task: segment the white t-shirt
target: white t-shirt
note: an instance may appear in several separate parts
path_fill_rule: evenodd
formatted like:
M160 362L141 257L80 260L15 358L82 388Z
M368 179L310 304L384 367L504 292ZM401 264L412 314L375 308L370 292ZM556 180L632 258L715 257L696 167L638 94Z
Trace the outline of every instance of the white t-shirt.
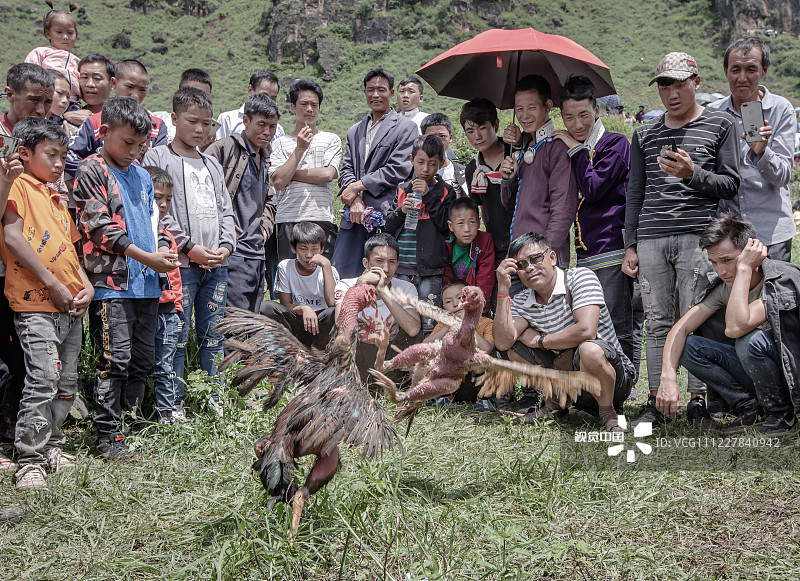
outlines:
M290 293L293 305L307 305L312 307L315 312L320 312L328 307L324 297L324 275L323 270L319 265L311 275L301 275L296 268L296 259L285 259L280 262L277 268L277 273L275 285L275 292ZM335 267L331 267L335 284L339 282L339 275Z
M399 325L385 304L381 299L377 299L375 305L368 306L359 313L358 318L359 327L358 332L359 341L366 342L370 334L374 335L378 329L378 322L382 321L384 326L389 330L391 341L396 337L400 329ZM348 289L356 285L357 278L341 279L335 287L335 304L341 304ZM407 281L394 278L391 281L392 286L398 288L407 295L416 298L418 294L415 286ZM403 305L403 309L414 310L411 305Z
M314 185L293 180L277 194L275 223L287 223L303 221L314 221L335 222L333 210L333 180L326 184ZM342 140L334 133L320 131L312 137L311 143L298 164L298 169L315 169L332 166L338 169L342 155ZM281 167L296 148L297 138L289 135L285 135L272 142L269 173L271 178L277 168Z
M186 207L192 209L188 213L190 230L189 234L192 241L214 251L218 250L220 235L220 220L213 181L207 168L202 158L183 158L184 178L184 185L186 193Z

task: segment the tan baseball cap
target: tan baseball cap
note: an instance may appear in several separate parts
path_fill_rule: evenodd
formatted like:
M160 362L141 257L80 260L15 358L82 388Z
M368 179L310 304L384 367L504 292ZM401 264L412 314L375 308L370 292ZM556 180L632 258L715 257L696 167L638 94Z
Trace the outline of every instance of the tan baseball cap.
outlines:
M672 52L663 57L657 67L655 76L647 86L651 85L660 79L671 79L677 81L682 81L694 75L698 75L699 71L695 59L686 53L680 52Z

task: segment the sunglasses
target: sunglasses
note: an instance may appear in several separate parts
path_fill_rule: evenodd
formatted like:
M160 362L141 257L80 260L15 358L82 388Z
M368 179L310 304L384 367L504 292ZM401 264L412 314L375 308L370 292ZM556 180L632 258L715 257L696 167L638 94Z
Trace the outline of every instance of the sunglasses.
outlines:
M540 264L543 260L547 253L547 252L529 255L526 259L516 260L518 270L526 270L529 266L534 265Z

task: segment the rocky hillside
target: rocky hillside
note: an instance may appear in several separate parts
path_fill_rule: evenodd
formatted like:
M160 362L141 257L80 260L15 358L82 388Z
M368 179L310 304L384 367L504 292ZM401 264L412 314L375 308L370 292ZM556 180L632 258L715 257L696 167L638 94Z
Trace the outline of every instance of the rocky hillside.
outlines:
M698 61L706 91L727 90L720 57L731 36L751 17L757 23L794 22L798 0L662 0L656 3L633 0L380 0L85 0L78 11L79 35L74 51L79 57L94 52L106 53L114 59L138 58L146 64L153 80L146 105L153 110L167 108L181 70L190 67L207 68L215 79L213 98L217 112L237 107L246 96L247 78L254 69L272 68L285 83L302 76L321 80L325 94L321 117L326 128L341 133L367 109L361 91L361 78L369 67L381 64L399 76L408 75L445 49L486 29L532 27L547 32L565 35L587 47L608 64L623 102L632 110L641 102L653 108L660 106L656 91L646 85L659 59L671 50L688 50ZM30 49L46 42L39 26L47 6L43 3L0 0L0 70L22 60ZM800 45L791 34L772 39L775 64L766 83L789 98L800 97ZM435 96L430 90L425 93L424 110L456 113L460 102Z

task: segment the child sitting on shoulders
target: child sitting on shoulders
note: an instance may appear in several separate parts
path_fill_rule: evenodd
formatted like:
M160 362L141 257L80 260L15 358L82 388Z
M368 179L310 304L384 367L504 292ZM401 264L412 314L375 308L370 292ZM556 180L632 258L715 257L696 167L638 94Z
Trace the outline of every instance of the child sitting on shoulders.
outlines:
M290 238L291 249L297 258L283 260L278 265L275 289L280 301L262 301L260 313L279 322L289 329L304 345L324 350L329 342L335 322L335 306L334 291L339 279L339 274L323 254L326 237L325 231L318 225L312 222L299 222L293 226Z
M61 427L76 397L78 376L77 364L82 342L82 318L93 298L94 289L80 263L74 244L81 237L59 195L47 185L58 180L63 171L69 137L57 123L31 116L15 125L13 136L20 139L19 154L25 172L13 182L3 218L3 233L0 254L7 267L5 293L15 314L15 324L24 354L27 373L16 426L15 446L19 454L16 488L22 490L46 487L45 468L55 471L73 465L74 457L61 452L65 439Z
M493 293L495 286L495 254L492 236L487 232L479 230L480 219L478 203L468 197L461 197L451 205L448 226L451 232L450 238L446 245L449 259L443 275L443 285L455 280L464 280L466 284L479 287L484 292L485 301L484 313L488 313L493 300Z
M69 96L72 103L79 103L81 96L79 82L78 64L80 59L71 52L77 38L77 24L71 13L60 9L52 9L54 4L48 0L47 4L52 8L45 15L43 19L43 31L44 35L51 45L34 48L26 57L24 62L36 64L48 69L54 69L63 72L67 77L70 84Z
M395 277L412 283L416 288L420 299L441 307L442 276L448 261L444 238L449 234L447 223L450 205L455 198L455 194L451 186L437 175L443 162L445 150L442 141L434 135L422 135L414 141L412 149L412 164L416 178L412 181L401 183L398 187L396 198L396 208L387 214L385 227L387 232L395 236L400 247L399 262ZM433 321L423 316L422 328L425 333L430 333L434 326Z
M477 399L479 389L476 385L472 374L468 374L462 382L457 391L452 394L438 398L436 402L437 406L446 405L453 402L476 401L476 406L479 411L494 411L494 407L489 399ZM448 283L442 291L443 309L459 318L463 317L463 309L461 305L461 296L463 289L468 285L462 280L455 280ZM476 339L478 348L487 353L491 352L494 347L493 340L493 320L482 316L479 321L476 330ZM428 343L442 340L451 329L447 326L439 322L430 334L422 343Z
M159 302L155 339L155 355L153 371L154 397L154 405L160 424L172 424L177 420L186 420L183 405L184 383L178 380L173 368L173 362L178 340L183 325L181 315L183 311L181 277L179 269L175 269L159 276L162 292ZM159 211L159 220L163 221L170 208L173 194L173 180L167 172L155 166L142 167L149 173L153 182L154 202ZM178 252L175 238L161 223L160 234L170 240L170 252L177 256Z

